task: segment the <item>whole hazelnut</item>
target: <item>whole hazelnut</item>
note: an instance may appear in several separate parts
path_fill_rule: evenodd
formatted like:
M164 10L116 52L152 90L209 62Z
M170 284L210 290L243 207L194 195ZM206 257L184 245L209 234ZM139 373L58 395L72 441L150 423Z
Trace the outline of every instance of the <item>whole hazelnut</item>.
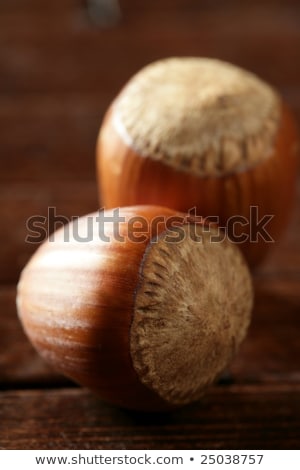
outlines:
M256 76L231 64L208 58L170 58L150 64L134 76L121 91L109 108L100 131L97 148L98 181L101 204L107 208L138 204L158 204L186 212L195 207L199 215L206 217L218 217L218 223L227 230L229 236L239 243L250 266L260 262L287 222L295 185L295 156L297 137L293 119L278 93Z
M249 271L239 250L216 228L200 222L195 223L182 214L162 207L142 206L123 208L119 210L96 213L83 217L54 233L49 240L43 243L23 270L18 287L17 305L20 319L30 340L43 357L56 369L80 384L90 388L106 401L128 408L147 410L162 410L183 405L198 399L206 388L227 365L245 336L249 322L253 295Z

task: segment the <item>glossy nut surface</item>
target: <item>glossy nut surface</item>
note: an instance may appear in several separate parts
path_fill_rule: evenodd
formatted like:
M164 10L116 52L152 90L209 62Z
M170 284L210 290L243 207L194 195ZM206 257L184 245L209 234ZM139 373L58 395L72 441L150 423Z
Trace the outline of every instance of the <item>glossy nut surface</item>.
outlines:
M277 240L287 223L295 189L297 137L294 121L288 109L274 90L252 74L220 61L205 59L184 59L180 58L157 62L143 69L129 81L114 101L108 111L99 134L97 149L97 162L100 203L106 208L136 204L158 204L186 212L195 207L199 215L206 217L218 217L219 225L227 229L232 239L238 241L250 266L258 264L273 245L272 240ZM265 218L267 236L256 227Z
M41 245L24 270L19 283L17 300L19 316L29 339L44 358L55 368L82 385L90 388L106 401L128 408L147 410L162 410L183 405L199 399L207 387L227 365L245 336L250 319L253 296L250 276L245 262L238 249L215 228L191 221L183 215L162 207L142 206L122 208L118 213L118 225L114 211L90 214L56 232L53 238Z

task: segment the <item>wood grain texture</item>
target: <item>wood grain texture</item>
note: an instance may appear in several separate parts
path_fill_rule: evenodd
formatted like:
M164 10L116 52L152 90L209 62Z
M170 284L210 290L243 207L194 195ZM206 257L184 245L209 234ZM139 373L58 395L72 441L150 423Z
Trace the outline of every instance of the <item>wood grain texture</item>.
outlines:
M4 184L0 186L0 218L2 222L0 236L0 262L2 267L0 271L0 282L11 282L17 280L21 270L37 247L37 243L26 243L26 236L34 233L27 229L28 220L36 215L44 218L45 222L39 224L49 234L59 227L62 223L70 220L72 216L80 216L98 209L96 190L96 182L82 182L77 184L65 182L47 184L41 177L40 184ZM55 217L47 217L52 206Z
M24 264L37 246L25 244L26 219L34 214L46 215L48 206L57 206L57 213L69 216L93 211L97 209L94 157L96 135L105 109L128 78L146 63L168 55L206 55L228 60L254 71L279 89L295 112L300 124L300 17L299 0L228 0L225 5L224 0L120 0L123 16L119 26L105 30L96 26L89 17L84 0L0 0L0 267L0 448L64 449L237 448L299 448L300 436L299 320L300 302L300 183L292 221L284 238L256 274L256 305L249 335L238 356L221 380L200 403L170 415L150 416L128 413L105 405L84 390L78 389L49 369L36 354L23 333L16 316L14 285Z
M129 412L106 406L86 391L65 389L49 391L10 391L0 393L0 448L5 449L123 449L274 449L298 449L300 437L300 412L299 399L300 385L282 385L272 386L244 386L214 387L201 402L170 414L150 415Z
M126 11L131 9L138 10L155 10L159 13L163 9L179 9L193 8L198 9L209 8L214 9L222 7L224 4L222 0L200 0L155 0L143 2L139 0L119 0L119 3L122 9ZM90 0L53 0L45 5L38 0L1 0L0 11L11 11L17 9L20 11L34 10L39 9L45 13L61 11L72 8L84 8L85 2ZM243 5L259 5L263 4L273 7L276 5L282 5L282 0L264 0L263 2L260 0L244 0ZM226 2L228 6L240 6L241 4L239 0L229 0ZM298 0L285 0L284 4L292 6L298 5Z
M299 278L300 272L300 203L300 181L298 177L297 188L293 211L285 232L279 242L273 246L265 262L256 270L255 275L260 278L278 279Z
M300 320L299 316L300 308L300 274L294 277L280 280L271 279L267 280L255 279L255 303L252 321L247 338L241 347L240 352L232 364L229 372L233 381L239 383L300 383L300 343L294 332L300 328Z
M1 66L0 93L83 91L116 90L134 73L146 64L160 58L175 55L190 55L211 56L230 61L255 72L275 86L298 87L300 33L298 28L300 13L300 9L281 6L269 8L254 6L247 6L240 8L224 6L212 11L185 9L154 10L142 12L133 8L123 19L117 28L99 29L92 25L85 12L76 5L51 20L46 13L37 11L2 13L0 21L0 60Z

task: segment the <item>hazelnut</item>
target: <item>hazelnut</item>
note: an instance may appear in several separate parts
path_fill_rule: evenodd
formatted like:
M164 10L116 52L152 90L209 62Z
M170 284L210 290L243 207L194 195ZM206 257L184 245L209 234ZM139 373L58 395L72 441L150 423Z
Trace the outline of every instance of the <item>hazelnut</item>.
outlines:
M115 211L90 214L60 229L40 246L22 273L18 287L17 301L19 317L31 342L44 358L56 369L80 384L90 388L107 401L124 407L145 410L162 410L183 405L198 399L206 388L227 365L244 337L249 323L253 294L249 271L239 250L216 228L200 222L195 223L182 214L162 207L142 206L120 208L117 234L113 219ZM99 216L105 216L105 223L99 229Z
M238 241L250 266L261 262L271 244L267 242L277 238L287 221L295 185L295 155L297 139L294 123L289 111L276 91L254 75L230 64L213 59L201 58L170 58L150 64L133 77L114 100L107 113L100 131L97 148L98 181L101 204L107 208L138 204L158 204L186 212L195 206L199 215L206 217L216 216L233 240ZM256 233L251 214L251 206L259 208L256 216L258 223L266 216L274 216L266 225L267 235ZM239 216L234 226L227 224L234 216Z

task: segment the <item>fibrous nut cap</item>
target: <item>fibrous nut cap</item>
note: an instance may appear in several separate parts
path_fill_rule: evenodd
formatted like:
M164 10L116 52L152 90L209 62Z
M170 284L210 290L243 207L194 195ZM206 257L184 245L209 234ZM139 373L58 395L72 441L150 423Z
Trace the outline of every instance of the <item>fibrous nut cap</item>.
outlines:
M126 143L142 156L161 161L174 168L204 176L225 174L235 171L241 171L256 165L269 156L272 152L280 118L280 99L273 89L254 75L228 63L206 58L170 58L150 64L134 76L125 87L114 104L113 117L115 126Z
M149 245L143 260L140 285L137 291L131 334L131 355L134 367L142 383L154 390L159 396L172 405L182 405L198 399L203 393L205 389L229 363L246 334L249 324L253 298L251 279L243 257L231 242L223 239L223 235L216 230L198 225L193 228L197 237L197 242L191 231L191 226L187 225L181 229L186 235L180 243L167 243L168 234L160 237Z

